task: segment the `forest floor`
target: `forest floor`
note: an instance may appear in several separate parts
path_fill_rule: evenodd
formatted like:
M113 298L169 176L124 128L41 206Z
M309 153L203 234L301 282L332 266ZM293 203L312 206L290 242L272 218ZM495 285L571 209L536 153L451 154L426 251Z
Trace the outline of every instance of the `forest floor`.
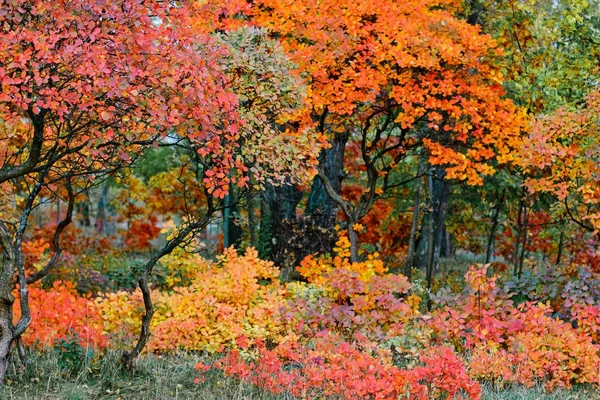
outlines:
M200 384L193 383L196 376L194 365L201 358L197 355L147 356L139 360L136 372L132 374L123 372L119 366L119 354L109 353L99 360L84 361L81 365L74 364L68 353L54 351L42 354L31 354L29 367L19 372L19 364L11 363L5 387L0 392L0 399L71 400L98 399L125 400L129 399L166 400L174 399L227 400L293 400L293 396L275 396L250 385L218 374L210 374L205 382ZM499 389L489 385L483 385L483 399L496 400L587 400L600 399L600 392L599 388L583 387L546 393L540 388L511 387Z

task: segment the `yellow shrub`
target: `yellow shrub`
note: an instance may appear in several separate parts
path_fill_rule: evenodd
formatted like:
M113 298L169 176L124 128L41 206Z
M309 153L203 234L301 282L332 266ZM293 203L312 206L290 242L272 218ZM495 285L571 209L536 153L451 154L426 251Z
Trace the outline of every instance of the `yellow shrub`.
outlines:
M259 338L265 340L276 338L280 330L278 313L283 297L284 289L278 281L279 271L271 262L260 260L255 249L248 249L242 256L233 249L229 249L215 262L210 262L197 255L185 253L185 259L176 265L184 265L192 283L187 287L178 288L171 292L152 291L156 310L151 326L152 338L149 344L149 349L154 351L191 350L217 351L222 345L233 345L236 338L243 335L250 339ZM139 319L143 312L140 294L119 293L106 295L97 301L107 331L119 333L111 336L118 339L134 337L139 331Z

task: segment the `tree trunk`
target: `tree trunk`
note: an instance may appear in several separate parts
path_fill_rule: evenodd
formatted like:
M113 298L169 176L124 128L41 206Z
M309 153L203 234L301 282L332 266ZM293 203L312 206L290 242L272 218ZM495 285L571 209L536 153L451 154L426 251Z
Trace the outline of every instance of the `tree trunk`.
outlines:
M417 235L420 210L421 192L421 178L417 178L414 197L412 221L409 239L407 257L405 268L405 274L410 282L412 280L412 268L415 266L416 240ZM423 171L423 157L419 157L419 161L418 176L422 175Z
M451 236L446 227L444 223L442 230L443 228L442 239L440 245L440 257L448 258L453 256L454 252L454 247L452 241Z
M249 191L246 194L246 198L248 219L248 223L250 238L250 244L254 247L258 247L258 239L257 234L258 220L254 209L255 205L255 196L253 192Z
M239 213L239 208L237 203L235 200L235 189L231 188L229 193L225 198L225 206L223 210L224 244L225 248L232 246L239 249L242 239L242 230L239 224L236 223L236 217Z
M435 175L432 183L431 200L433 208L434 238L433 246L434 250L434 257L432 269L432 274L439 269L439 262L444 238L445 228L445 219L447 212L448 201L451 188L449 182L445 180L445 169L441 167L438 167L433 170Z
M7 369L10 350L14 337L12 326L12 305L8 299L3 296L0 300L0 387L4 386L3 385Z
M311 245L310 253L324 254L325 253L331 253L335 242L334 228L339 208L339 205L333 201L326 191L323 183L319 177L315 177L308 200L306 210L306 215L309 219L310 229L306 232L308 241ZM323 151L320 157L320 166L323 170L330 183L332 188L337 194L341 193L342 182L345 176L344 169L344 158L346 146L348 139L348 134L335 134L330 148Z
M350 255L350 262L355 263L359 262L358 251L358 237L357 233L354 228L354 223L356 222L349 221L348 228L348 236L350 243L350 250L351 254Z
M485 264L490 263L492 258L496 232L498 226L499 218L503 204L505 200L505 193L506 189L503 189L502 193L499 199L498 203L495 208L492 219L492 226L490 234L488 238L488 242L487 246Z
M527 253L527 247L529 243L528 236L528 209L526 204L524 207L524 212L523 235L523 240L522 244L521 253L519 259L518 278L520 279L522 276L524 259Z
M145 312L142 318L141 325L140 335L136 344L131 351L123 353L122 358L122 362L125 368L130 371L134 370L136 360L145 347L151 336L150 325L155 311L153 306L149 284L149 277L154 266L162 256L168 254L167 253L160 256L154 257L149 261L138 283L142 293Z
M435 220L434 216L433 195L433 180L430 174L427 178L428 187L430 195L430 202L428 220L427 245L426 275L426 286L428 290L431 288L433 275L434 255L434 242ZM429 303L428 306L429 309Z
M431 289L434 274L439 268L439 261L441 252L442 242L444 238L444 224L450 192L450 184L444 179L445 175L445 170L441 167L434 168L435 180L430 174L428 177L428 183L430 195L430 208L429 229L427 241L428 250L427 251L427 265L426 274L427 290ZM431 304L430 299L428 302L428 307L430 310Z
M142 274L138 282L142 293L145 312L142 318L140 334L134 348L123 353L121 358L122 364L127 370L133 370L135 366L135 361L145 347L151 336L150 326L155 310L152 302L149 284L150 279L153 269L160 259L169 254L178 246L186 240L193 234L206 228L212 217L215 211L210 201L205 215L195 222L190 223L179 231L177 235L169 240L151 256L144 266Z
M564 243L564 230L561 229L558 247L558 252L556 260L556 263L555 263L557 266L560 265L561 260L563 251Z
M14 341L26 329L30 321L29 314L19 320L19 332L17 332L13 323L13 307L15 299L12 292L15 283L14 279L16 271L18 267L18 262L23 259L18 254L20 249L12 240L11 234L6 227L0 221L0 246L2 249L2 269L0 273L0 387L2 387L5 379L11 347ZM28 305L25 304L25 314L28 314ZM25 296L25 300L27 303L27 297Z
M302 198L302 192L292 185L287 184L282 186L268 185L263 192L261 198L261 216L259 244L260 255L273 261L286 273L294 274L293 268L305 255L302 235L298 235L297 228L297 218L296 211L298 204Z
M515 248L514 247L513 262L514 264L513 275L516 276L518 272L519 249L520 247L522 228L522 221L521 223L522 218L524 203L524 193L525 189L523 189L521 196L519 200L519 206L518 210L517 219L516 236L514 244Z
M273 233L273 227L272 216L275 201L274 196L275 196L274 189L271 185L269 185L260 193L260 227L258 241L258 251L260 259L271 259L271 250L273 246L273 240L275 237Z
M19 223L15 231L11 231L4 222L0 220L0 247L2 251L2 261L0 275L0 387L2 386L5 378L11 346L25 332L31 321L27 284L27 279L25 274L24 259L22 249L22 242L29 218L34 208L34 202L41 190L47 171L40 173L38 181L29 194L21 215ZM15 325L13 321L13 313L14 297L12 293L17 281L19 285L20 317ZM69 209L68 213L73 211L74 199L69 182ZM59 228L63 222L59 221Z

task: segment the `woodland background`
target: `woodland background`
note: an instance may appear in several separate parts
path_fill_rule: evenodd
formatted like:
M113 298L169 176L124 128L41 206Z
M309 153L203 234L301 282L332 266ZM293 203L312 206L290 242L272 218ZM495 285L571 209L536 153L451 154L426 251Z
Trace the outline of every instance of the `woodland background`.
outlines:
M600 3L596 0L368 0L262 0L140 1L2 0L0 8L0 385L6 398L341 398L345 399L522 398L595 398L600 380L600 158Z

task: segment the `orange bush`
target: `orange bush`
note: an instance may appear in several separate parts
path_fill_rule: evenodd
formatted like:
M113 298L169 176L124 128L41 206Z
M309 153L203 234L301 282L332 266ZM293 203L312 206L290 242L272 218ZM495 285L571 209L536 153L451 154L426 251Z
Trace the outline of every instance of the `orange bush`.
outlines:
M23 336L23 342L27 345L43 348L53 346L57 339L74 339L83 347L105 348L107 344L107 339L103 332L103 321L93 300L88 297L78 295L73 283L56 281L53 285L52 289L47 291L36 286L29 286L29 298L32 322ZM17 312L15 316L16 321L21 315ZM20 310L17 299L16 310Z
M421 365L411 370L405 370L394 366L388 354L359 336L350 343L333 334L324 331L309 345L301 345L294 337L269 351L262 342L255 343L257 347L232 351L212 366L199 363L195 368L202 373L196 382L201 382L206 372L212 368L221 370L227 375L236 377L266 389L276 394L287 393L304 398L314 398L322 396L334 396L344 399L412 399L451 398L457 394L466 394L473 399L478 399L480 395L480 386L467 375L464 363L448 348L433 348L421 357Z

